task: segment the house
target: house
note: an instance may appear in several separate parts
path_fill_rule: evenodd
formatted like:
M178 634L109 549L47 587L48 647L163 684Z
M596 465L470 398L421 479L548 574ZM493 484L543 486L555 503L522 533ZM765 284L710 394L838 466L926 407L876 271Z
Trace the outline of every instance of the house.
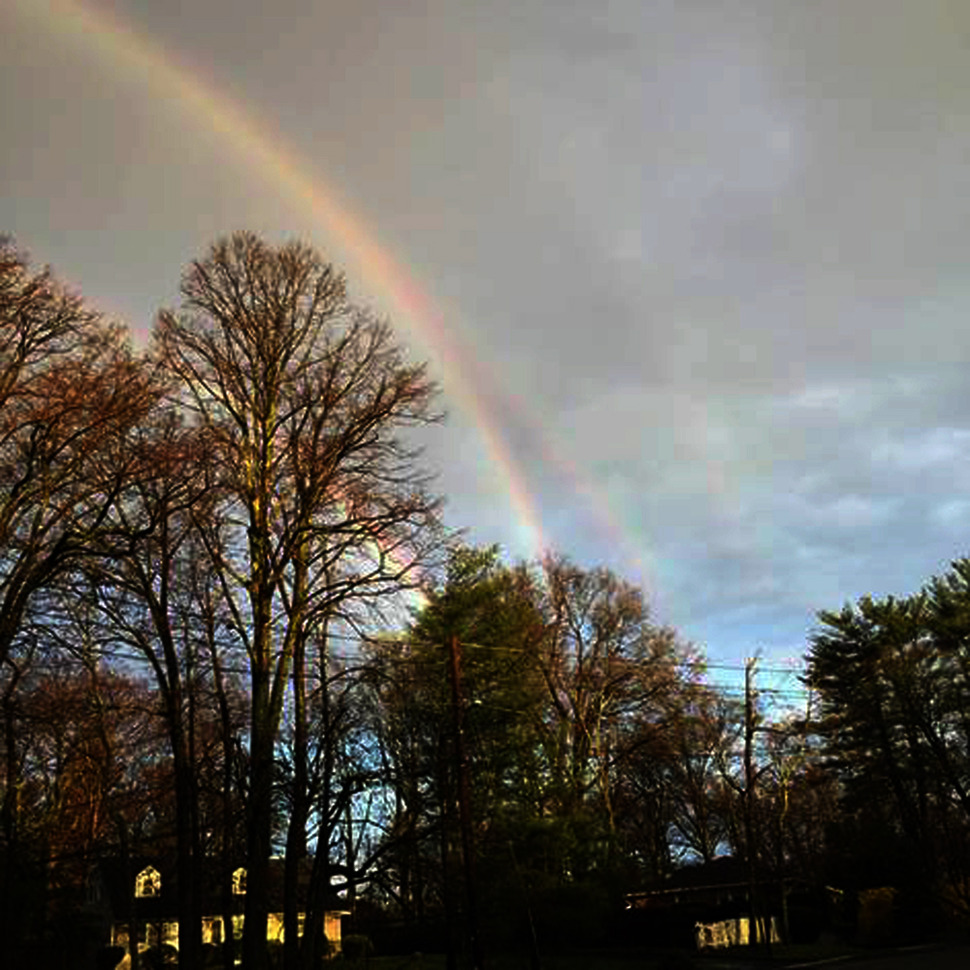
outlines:
M626 909L669 910L679 906L712 907L730 906L747 899L748 881L742 862L734 857L721 857L704 864L690 865L677 869L660 882L646 890L626 894Z
M139 950L167 946L178 948L177 885L174 858L140 857L123 862L120 858L104 861L93 874L88 886L88 910L100 917L105 928L108 945L122 947L128 952L131 927L135 927ZM202 927L202 943L216 945L222 944L228 930L223 919L224 908L219 887L211 881L204 887L203 912ZM269 913L267 940L283 941L282 891L283 879L283 861L274 858L270 864L270 901L279 911ZM241 939L246 890L246 870L240 866L232 874L232 931L234 939ZM324 917L324 932L334 953L339 952L341 943L341 918L349 913L341 899L330 897ZM301 872L299 891L304 891L309 878L307 872ZM301 937L305 914L301 912L298 916Z
M744 945L750 940L750 883L742 861L732 857L722 857L703 864L687 866L673 872L665 880L646 890L626 895L626 909L632 913L647 934L665 934L667 941L685 945L692 943L699 949ZM784 897L791 889L791 880L785 880L784 890L780 883L762 880L758 885L761 903L771 914L761 932L769 933L772 942L779 942Z

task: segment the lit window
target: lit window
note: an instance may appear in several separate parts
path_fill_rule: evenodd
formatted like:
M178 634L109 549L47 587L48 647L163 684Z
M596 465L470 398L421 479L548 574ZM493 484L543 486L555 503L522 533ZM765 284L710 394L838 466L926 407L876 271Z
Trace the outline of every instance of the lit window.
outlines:
M239 868L233 872L232 883L232 888L233 894L242 895L246 893L246 878L247 874L245 868Z
M160 895L161 881L160 873L149 865L136 876L135 885L135 897L155 897Z

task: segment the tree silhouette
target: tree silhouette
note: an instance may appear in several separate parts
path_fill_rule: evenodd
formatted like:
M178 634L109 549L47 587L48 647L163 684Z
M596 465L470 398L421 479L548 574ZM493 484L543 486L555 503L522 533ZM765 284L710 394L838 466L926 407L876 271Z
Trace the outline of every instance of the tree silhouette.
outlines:
M438 504L427 493L427 477L400 436L402 429L431 421L434 390L422 367L406 363L387 325L347 303L343 278L307 247L293 243L275 249L248 233L215 243L206 258L193 263L182 278L182 313L161 313L155 343L164 371L180 386L186 419L205 431L224 501L202 534L209 562L231 613L233 629L248 656L250 701L249 746L250 780L247 820L247 893L242 957L248 970L265 967L268 877L273 816L275 747L292 669L322 625L415 581L414 568L432 538Z

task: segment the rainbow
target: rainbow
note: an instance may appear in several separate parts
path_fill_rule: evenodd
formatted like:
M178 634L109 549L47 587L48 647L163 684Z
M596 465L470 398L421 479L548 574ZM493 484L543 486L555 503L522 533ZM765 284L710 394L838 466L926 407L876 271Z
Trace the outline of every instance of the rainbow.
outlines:
M487 402L501 398L480 366L471 363L476 358L418 284L377 239L377 235L341 203L338 192L248 112L146 36L91 3L80 0L12 0L22 17L40 20L44 29L109 64L114 71L133 79L157 97L175 105L190 122L225 139L255 175L303 212L308 212L349 255L361 277L395 313L395 324L404 326L410 337L433 353L442 370L446 392L477 426L491 462L500 470L519 529L533 557L541 555L546 548L540 512L529 487ZM606 499L548 444L550 440L536 422L525 417L524 424L535 433L544 459L570 480L575 493L585 496L596 518L628 561L643 569L639 557L633 556L625 533L609 513Z

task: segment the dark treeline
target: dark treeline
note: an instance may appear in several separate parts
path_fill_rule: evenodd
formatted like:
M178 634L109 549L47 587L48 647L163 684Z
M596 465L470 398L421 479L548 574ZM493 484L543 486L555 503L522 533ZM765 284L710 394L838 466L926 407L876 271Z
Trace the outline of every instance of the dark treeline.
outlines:
M77 955L105 941L84 898L98 863L165 855L176 860L179 965L310 970L325 956L324 913L335 891L352 914L346 925L370 932L386 948L448 951L450 962L480 964L485 950L606 942L619 938L623 895L658 883L681 866L732 854L743 861L751 885L835 886L844 896L889 887L926 929L966 913L970 881L970 562L909 599L865 600L821 617L808 649L805 710L772 718L759 700L752 667L744 700L710 685L700 653L651 619L642 593L607 570L581 568L552 553L537 563L510 565L493 549L468 549L446 534L412 430L435 420L435 386L395 343L388 325L348 302L343 276L301 244L274 247L241 233L216 244L183 275L181 307L159 314L149 350L135 354L124 335L6 244L0 251L0 923L6 965L77 966ZM248 872L242 937L226 933L218 953L202 943L203 916L233 924L233 872ZM285 929L281 948L267 949L268 913L279 904ZM270 898L272 856L282 857L281 901ZM221 914L208 911L212 881L221 888Z

